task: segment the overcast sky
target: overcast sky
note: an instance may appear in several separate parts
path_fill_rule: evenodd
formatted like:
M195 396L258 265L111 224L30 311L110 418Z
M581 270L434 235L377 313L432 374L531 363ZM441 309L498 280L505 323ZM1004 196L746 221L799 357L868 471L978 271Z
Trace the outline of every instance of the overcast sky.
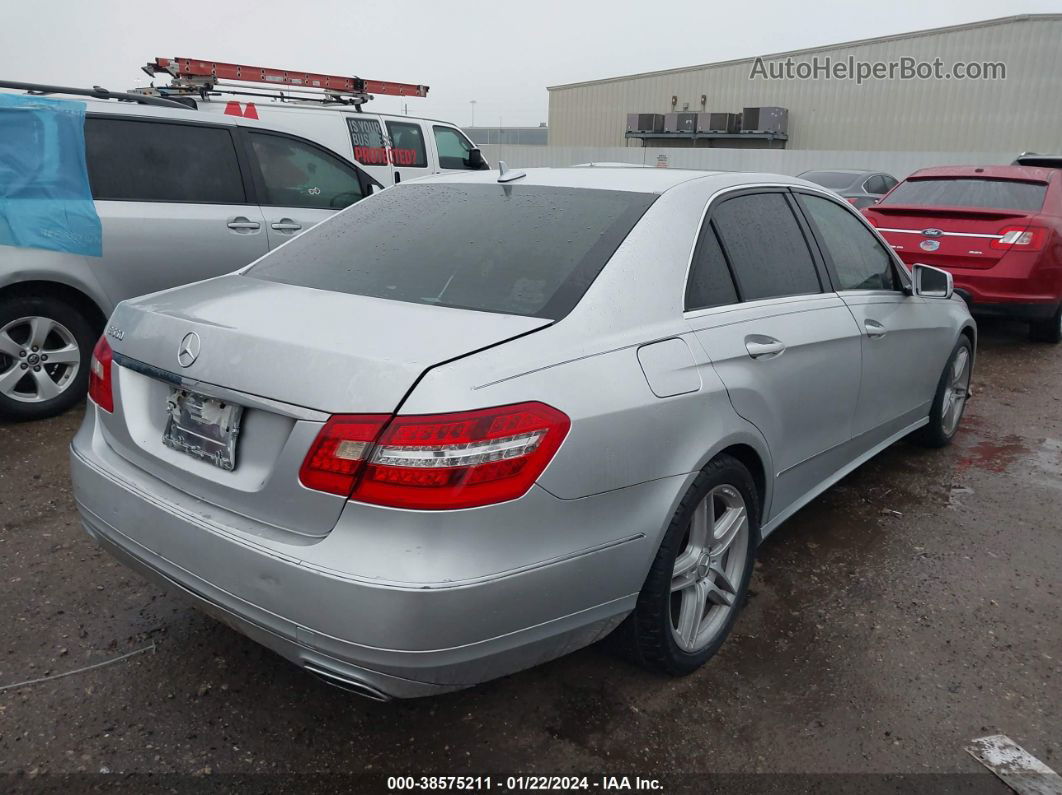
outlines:
M0 79L71 85L101 85L116 91L147 83L138 66L157 56L184 57L429 84L429 99L407 99L410 114L445 118L468 126L474 101L476 125L534 125L547 120L547 85L744 57L1024 13L1062 12L1062 0L895 0L885 3L863 0L718 2L686 0L628 2L532 0L449 0L399 0L391 3L327 0L150 3L121 0L6 0L0 13ZM402 99L377 98L373 108L400 112Z

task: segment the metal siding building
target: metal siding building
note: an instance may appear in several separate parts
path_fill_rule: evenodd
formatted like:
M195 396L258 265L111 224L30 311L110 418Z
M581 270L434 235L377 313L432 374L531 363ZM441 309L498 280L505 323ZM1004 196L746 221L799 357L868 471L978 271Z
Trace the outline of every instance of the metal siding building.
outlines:
M1003 62L1007 68L1005 80L871 79L860 84L853 79L750 79L754 58L549 87L549 143L554 146L641 146L641 141L624 139L627 113L667 113L676 110L734 112L750 106L781 106L789 109L788 149L956 151L1062 151L1062 13L1019 16L764 56L764 64L791 57L795 63L824 59L887 62L909 57L924 63L940 58L946 71L956 62Z

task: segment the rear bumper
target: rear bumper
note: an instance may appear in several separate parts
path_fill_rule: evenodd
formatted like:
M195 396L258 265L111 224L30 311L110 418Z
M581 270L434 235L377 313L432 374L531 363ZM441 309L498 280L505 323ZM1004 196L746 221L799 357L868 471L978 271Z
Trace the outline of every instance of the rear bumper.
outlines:
M1019 301L1007 302L985 302L977 301L967 290L957 287L956 291L966 301L972 315L980 317L990 317L1011 319L1027 321L1037 321L1051 319L1058 307L1058 301L1034 303L1028 303Z
M381 697L414 697L462 688L538 664L594 642L612 630L632 608L656 543L643 533L617 538L614 542L508 572L461 582L385 584L342 570L340 560L322 565L322 540L294 540L285 548L270 539L264 527L261 537L231 529L213 509L138 470L125 469L109 457L91 411L70 449L74 494L86 531L117 558L159 583L177 587L206 612L304 668L355 684L366 694ZM672 482L666 490L647 483L636 501L649 504L681 485ZM543 492L536 498L554 501L569 511L584 500L561 501Z

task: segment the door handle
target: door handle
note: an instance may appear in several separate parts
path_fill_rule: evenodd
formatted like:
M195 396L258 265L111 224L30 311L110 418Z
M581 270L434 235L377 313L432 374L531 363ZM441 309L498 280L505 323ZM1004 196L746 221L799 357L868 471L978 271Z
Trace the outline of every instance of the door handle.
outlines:
M271 224L271 228L276 231L291 232L302 230L302 225L294 222L289 219L285 219L279 222Z
M260 229L260 223L252 221L245 217L237 217L229 220L227 223L228 228L236 231L245 230L256 230Z
M872 319L866 319L864 322L864 327L868 336L875 339L884 337L886 335L887 331L884 325Z
M751 358L755 359L764 358L772 358L779 355L784 352L786 346L780 341L771 337L760 335L751 335L745 338L745 343L746 349Z

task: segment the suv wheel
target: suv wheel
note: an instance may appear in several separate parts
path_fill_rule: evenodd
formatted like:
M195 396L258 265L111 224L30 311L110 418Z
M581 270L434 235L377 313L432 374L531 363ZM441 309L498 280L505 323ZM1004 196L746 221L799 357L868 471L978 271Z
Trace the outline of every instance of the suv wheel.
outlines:
M730 631L743 604L752 572L759 527L759 503L756 488L749 472L738 460L723 454L712 461L697 478L671 522L639 596L636 608L616 634L628 655L646 668L675 676L689 674L701 666L718 651Z
M1061 303L1052 317L1048 319L1040 321L1036 321L1030 324L1030 336L1032 340L1041 342L1056 343L1062 342L1062 305Z
M22 296L0 299L0 417L16 420L40 419L61 413L82 399L87 389L89 359L95 337L91 326L81 313L63 301L49 296L33 297Z

